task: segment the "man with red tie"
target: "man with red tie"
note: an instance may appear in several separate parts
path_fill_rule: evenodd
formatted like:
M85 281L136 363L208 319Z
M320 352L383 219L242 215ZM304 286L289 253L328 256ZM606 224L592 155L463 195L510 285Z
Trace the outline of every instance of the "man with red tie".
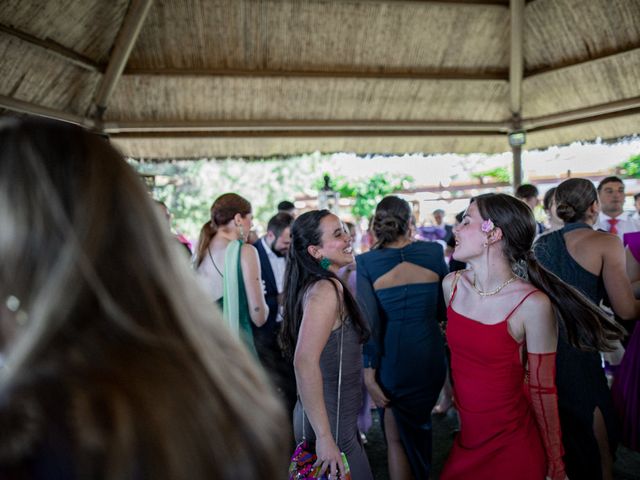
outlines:
M611 176L603 179L597 187L599 197L601 210L598 222L595 228L615 234L622 239L625 233L640 231L640 222L633 219L623 212L623 208L625 199L625 187L623 182L619 177Z

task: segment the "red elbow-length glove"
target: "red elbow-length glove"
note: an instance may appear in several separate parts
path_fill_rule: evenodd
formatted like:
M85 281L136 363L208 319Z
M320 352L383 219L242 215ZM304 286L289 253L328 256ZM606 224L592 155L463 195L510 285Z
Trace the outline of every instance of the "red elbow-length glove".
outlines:
M566 477L564 465L562 458L564 452L562 444L561 431L558 406L557 391L555 383L556 363L556 352L539 354L530 352L527 354L528 360L528 387L531 403L543 442L547 458L547 476L553 480L564 480Z

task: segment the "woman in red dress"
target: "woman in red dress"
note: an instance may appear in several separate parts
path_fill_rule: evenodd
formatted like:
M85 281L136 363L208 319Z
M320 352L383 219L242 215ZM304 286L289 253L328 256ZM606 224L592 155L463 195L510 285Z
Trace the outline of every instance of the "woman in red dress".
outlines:
M562 444L555 381L555 360L557 340L557 318L562 318L570 331L577 332L572 326L579 322L591 326L583 331L593 332L597 344L606 347L609 339L617 335L614 327L609 331L598 326L604 322L602 315L590 302L537 264L531 250L536 230L535 218L528 206L513 197L503 194L486 194L473 199L460 225L455 228L456 245L453 257L468 264L470 269L448 275L443 283L445 297L448 301L448 318L447 337L452 356L451 365L455 396L461 420L461 428L441 476L442 480L485 480L517 479L522 480L565 479Z

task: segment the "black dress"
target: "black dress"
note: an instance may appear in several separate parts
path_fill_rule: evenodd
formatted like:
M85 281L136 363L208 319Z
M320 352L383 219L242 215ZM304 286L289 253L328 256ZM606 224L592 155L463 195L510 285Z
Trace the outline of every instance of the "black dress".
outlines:
M601 465L599 449L593 431L594 412L597 407L602 413L607 429L609 446L613 455L617 445L618 434L610 391L608 387L599 352L583 352L568 344L566 328L560 321L557 355L557 369L556 378L563 444L565 451L564 460L568 477L572 479L601 479ZM606 294L602 274L595 275L586 270L573 259L567 249L564 238L565 233L578 229L592 227L583 223L568 223L562 229L540 236L534 245L535 256L543 266L577 289L598 306Z

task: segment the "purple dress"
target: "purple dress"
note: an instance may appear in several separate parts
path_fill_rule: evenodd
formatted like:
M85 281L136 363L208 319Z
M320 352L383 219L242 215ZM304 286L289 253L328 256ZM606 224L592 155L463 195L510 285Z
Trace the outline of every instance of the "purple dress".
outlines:
M640 328L635 328L627 346L623 359L617 370L612 387L612 394L615 409L620 419L622 427L622 443L632 449L640 452L640 400L640 354ZM634 232L624 234L624 242L631 252L634 258L640 263L640 232Z

